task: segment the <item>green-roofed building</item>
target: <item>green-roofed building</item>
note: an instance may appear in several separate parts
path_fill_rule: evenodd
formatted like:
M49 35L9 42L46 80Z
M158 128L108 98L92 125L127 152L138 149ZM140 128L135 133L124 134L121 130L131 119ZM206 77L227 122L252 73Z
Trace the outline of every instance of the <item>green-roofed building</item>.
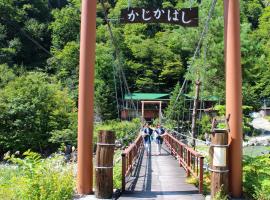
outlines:
M150 121L156 118L157 118L161 117L163 108L166 108L170 99L170 94L168 93L131 93L130 95L126 94L124 98L124 106L122 109L121 114L121 118L124 120L129 120L135 117L136 117L136 113L138 110L138 115L142 117L147 121Z
M130 99L137 101L144 100L144 101L148 100L152 101L155 100L169 100L169 98L170 94L166 93L131 93L130 95L126 94L125 96L125 100L132 100Z

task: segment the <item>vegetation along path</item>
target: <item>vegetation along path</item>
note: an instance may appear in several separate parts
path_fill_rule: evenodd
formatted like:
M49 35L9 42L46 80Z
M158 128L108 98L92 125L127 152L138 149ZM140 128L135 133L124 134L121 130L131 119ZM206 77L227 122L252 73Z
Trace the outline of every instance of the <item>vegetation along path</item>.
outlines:
M120 200L139 199L153 199L176 200L190 200L194 199L199 200L204 199L202 195L198 193L198 189L193 185L185 182L186 178L186 173L184 169L180 168L174 157L170 155L169 151L163 146L161 155L157 155L156 145L152 143L151 150L151 156L144 155L138 162L137 166L128 181L125 192L120 198Z

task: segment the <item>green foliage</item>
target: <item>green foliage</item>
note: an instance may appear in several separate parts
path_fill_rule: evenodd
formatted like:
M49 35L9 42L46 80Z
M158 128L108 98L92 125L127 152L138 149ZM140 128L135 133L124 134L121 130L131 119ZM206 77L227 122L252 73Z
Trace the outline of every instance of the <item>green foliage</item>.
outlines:
M269 154L264 155L260 156L254 158L246 156L244 158L243 179L244 191L246 195L250 198L258 199L263 200L269 200L270 198L270 163Z
M227 194L226 195L223 188L223 184L220 189L215 195L213 199L214 200L228 200L229 198Z
M131 121L132 122L126 121L121 121L123 122L113 120L107 121L101 124L96 124L95 129L95 136L94 140L97 141L97 132L100 130L109 130L114 131L116 135L116 139L121 140L126 146L138 136L140 124L140 119L138 118L136 118Z
M118 163L114 165L113 172L113 188L118 189L120 189L122 186L122 162L118 162Z
M7 83L15 78L15 74L14 74L12 69L9 69L7 65L6 64L2 64L2 66L0 63L0 88L4 87Z
M242 106L243 114L243 124L242 126L244 134L249 134L249 135L254 131L250 124L252 119L250 118L249 114L253 109L253 107L251 106ZM225 105L217 105L213 108L218 112L218 116L225 118L226 109ZM219 125L218 123L218 128L224 129L225 127L226 129L226 124L224 123L220 123Z
M206 133L210 133L212 127L211 124L211 119L209 115L203 115L201 121L200 119L199 124L201 127L201 132L202 134Z
M52 43L54 48L58 49L62 49L67 43L72 41L76 41L79 39L78 37L80 25L80 17L79 8L75 7L73 3L72 5L74 6L65 6L64 8L60 9L53 10L52 13L54 20L50 25L50 29L52 30Z
M45 159L41 159L40 155L30 151L28 151L23 154L26 157L23 159L17 158L13 155L7 158L12 164L5 166L0 166L0 173L1 177L0 182L0 199L10 200L15 199L35 199L44 200L67 199L67 200L72 198L74 193L75 181L73 174L73 166L69 164L64 164L64 158L60 156L54 156L51 158Z
M72 96L74 100L78 98L78 92L79 70L79 46L78 42L72 41L71 42L67 42L65 46L61 49L60 50L55 48L53 51L54 56L51 58L47 60L48 66L49 64L48 71L53 71L56 75L57 79L61 81L63 85L67 87L72 95Z
M215 109L217 111L219 116L225 116L226 112L226 108L225 105L217 105L214 107L214 111Z
M218 2L209 25L209 30L201 46L199 55L193 62L192 57L205 22L211 0L203 0L199 6L200 25L195 29L186 29L178 26L165 24L127 24L111 23L112 29L117 47L112 44L104 19L104 14L99 2L97 6L97 29L95 80L95 112L102 121L114 119L118 116L116 105L116 92L113 83L117 85L118 100L122 98L120 86L121 82L119 77L120 67L124 69L131 92L171 92L176 87L169 107L166 113L171 119L168 123L175 127L175 122L184 107L182 95L175 109L171 108L176 98L177 82L182 83L184 77L193 82L200 77L202 84L201 96L217 96L224 100L224 65L223 6L222 2ZM77 102L78 82L80 12L81 0L52 0L48 1L42 0L0 0L1 19L0 26L0 88L6 91L5 87L18 76L23 76L30 71L43 71L49 76L55 77L59 83L59 88L66 88L64 98L67 93ZM260 106L261 99L270 97L269 67L270 61L270 25L269 20L270 10L268 1L254 0L244 0L241 5L241 48L243 72L243 102L257 110ZM50 138L51 142L59 142L65 140L71 140L74 144L76 126L74 114L77 104L73 104L72 119L65 122L63 127L57 125L44 132L45 137L39 135L41 129L29 127L23 127L22 130L29 129L33 135L37 136L35 140L40 140L43 149L43 142ZM144 1L133 0L131 6L170 7L182 8L190 6L188 1L177 0L151 1ZM120 10L128 6L126 0L105 2L110 18L119 18ZM25 141L16 139L20 133L12 134L19 129L17 124L15 129L12 119L8 119L1 133L17 144ZM253 132L248 125L249 119L244 118L244 132ZM16 115L17 123L21 124L31 119L26 119L21 115ZM14 107L8 112L9 117L13 117ZM120 53L116 57L116 47ZM20 107L19 99L15 107ZM193 94L193 88L188 91ZM225 115L224 109L220 114ZM26 94L25 100L30 98ZM7 136L11 131L11 137ZM13 105L10 100L9 105Z
M54 151L55 146L48 142L48 140L56 130L70 129L74 119L74 117L72 118L76 112L74 108L74 103L68 95L66 90L61 88L61 86L55 82L55 80L42 73L30 73L17 78L9 82L0 92L0 152L4 152L9 150L14 151L18 150L20 151L24 151L30 148L35 151L43 152L46 150Z
M184 103L185 99L186 98L182 95L181 95L178 97L179 92L180 90L180 86L178 83L175 87L173 92L171 96L170 102L166 110L165 109L165 114L168 119L173 120L179 120L182 116L183 112L187 111L185 109ZM179 98L178 99L177 101L177 97Z

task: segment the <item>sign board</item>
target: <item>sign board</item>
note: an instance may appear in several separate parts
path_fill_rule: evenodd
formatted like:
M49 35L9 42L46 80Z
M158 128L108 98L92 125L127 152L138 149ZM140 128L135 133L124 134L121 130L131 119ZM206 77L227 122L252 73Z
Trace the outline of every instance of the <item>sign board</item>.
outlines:
M133 8L125 9L121 10L120 22L123 23L166 23L180 25L186 27L197 27L198 25L198 7L194 7L192 8L184 8L180 10L175 9L171 8L160 8L152 9L154 8L149 9L143 8Z
M226 167L226 151L227 149L223 147L214 147L213 160L213 166L220 167Z

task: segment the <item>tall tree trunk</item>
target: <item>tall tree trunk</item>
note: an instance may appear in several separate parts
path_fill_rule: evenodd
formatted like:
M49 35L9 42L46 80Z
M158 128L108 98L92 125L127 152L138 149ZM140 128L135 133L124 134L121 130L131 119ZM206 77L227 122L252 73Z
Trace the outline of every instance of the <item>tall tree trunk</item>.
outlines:
M195 84L196 84L196 88L194 102L193 108L192 119L192 126L191 128L193 140L192 141L192 146L195 147L195 139L194 139L196 136L196 126L197 110L199 97L200 85L201 83L198 79Z

